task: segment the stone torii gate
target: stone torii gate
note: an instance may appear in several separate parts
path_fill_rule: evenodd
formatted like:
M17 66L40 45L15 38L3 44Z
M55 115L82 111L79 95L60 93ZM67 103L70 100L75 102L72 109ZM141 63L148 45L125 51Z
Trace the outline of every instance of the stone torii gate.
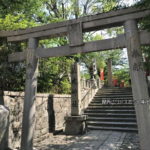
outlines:
M150 138L150 104L148 90L147 86L146 79L143 67L142 56L140 46L143 45L150 45L150 34L146 31L138 31L137 22L144 17L150 14L150 10L144 9L129 8L125 9L85 17L74 20L71 20L58 23L54 23L46 25L40 27L36 27L24 30L12 31L0 31L0 37L7 37L8 42L28 41L28 46L27 50L9 55L9 62L21 61L26 60L26 77L25 90L24 109L23 116L22 135L21 150L32 150L32 144L35 122L35 102L37 85L38 63L38 58L40 57L44 58L49 57L65 56L79 53L83 53L114 49L127 47L132 85L133 95L135 102L135 106L137 118L138 128L140 138L141 148L143 150L149 150L150 144L149 140ZM108 28L119 26L124 26L125 34L119 35L115 38L84 43L82 33L86 32ZM68 35L69 41L69 45L63 46L62 47L48 48L47 49L38 47L38 40L43 39L55 37L65 36ZM144 101L143 105L140 100Z

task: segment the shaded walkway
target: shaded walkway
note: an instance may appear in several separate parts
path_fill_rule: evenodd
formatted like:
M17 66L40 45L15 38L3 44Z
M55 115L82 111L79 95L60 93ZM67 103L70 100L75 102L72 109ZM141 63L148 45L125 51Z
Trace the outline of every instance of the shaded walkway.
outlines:
M54 135L56 136L50 135L50 136L48 140L42 143L39 143L38 147L36 144L36 146L37 150L139 150L139 146L138 137L137 133L122 132L108 131L98 131L94 130L96 131L90 131L85 134L86 135L80 136L74 136L58 135Z

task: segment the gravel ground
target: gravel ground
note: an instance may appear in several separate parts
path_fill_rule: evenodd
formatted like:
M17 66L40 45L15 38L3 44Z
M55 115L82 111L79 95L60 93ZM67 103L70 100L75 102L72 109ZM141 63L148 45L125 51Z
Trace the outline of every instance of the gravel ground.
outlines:
M127 133L119 150L140 150L140 147L138 134L132 133Z
M41 143L37 143L39 144L35 145L35 150L140 150L139 145L139 139L137 134L135 133L122 132L108 131L99 131L101 130L96 131L92 130L94 131L90 131L85 134L81 136L67 136L63 134L56 135L50 134L49 139L46 140L48 141L44 141Z

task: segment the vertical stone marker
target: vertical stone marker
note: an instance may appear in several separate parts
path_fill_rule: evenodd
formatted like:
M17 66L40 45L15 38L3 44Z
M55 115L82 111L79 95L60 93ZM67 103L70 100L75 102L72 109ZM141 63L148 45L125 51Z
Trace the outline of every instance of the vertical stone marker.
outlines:
M66 123L65 129L65 133L69 135L74 135L83 134L85 131L85 119L86 119L85 115L81 115L80 113L81 109L80 111L81 96L80 73L80 65L78 63L74 63L76 64L73 64L71 74L71 84L72 88L71 97L71 116L69 116L65 117Z
M37 88L37 83L38 65L38 60L35 55L35 51L37 47L38 43L36 39L32 38L30 38L28 42L27 56L26 61L26 75L25 92L24 106L23 117L22 131L21 146L21 150L33 150L33 137L35 125L35 103Z
M145 73L143 65L142 54L140 46L140 40L138 31L137 24L135 20L129 20L124 23L127 45L130 70L130 73L132 85L133 95L135 103L136 114L137 118L138 128L140 138L141 150L149 150L150 148L150 107L149 98L148 89L146 81Z
M71 76L71 85L72 83L71 90L71 115L74 116L78 116L80 114L79 110L81 98L81 92L80 77L80 67L79 63L76 63L72 65Z
M112 87L112 60L110 59L109 58L107 62L108 74L107 73L108 81L108 86L111 87Z

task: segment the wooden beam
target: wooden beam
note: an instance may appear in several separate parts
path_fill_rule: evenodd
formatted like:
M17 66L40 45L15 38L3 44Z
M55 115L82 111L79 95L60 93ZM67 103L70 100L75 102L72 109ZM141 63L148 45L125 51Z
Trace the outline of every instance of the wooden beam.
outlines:
M39 57L45 58L48 57L55 57L66 56L75 54L80 53L85 53L99 51L109 50L121 48L125 48L126 47L125 40L125 36L123 33L122 35L118 35L118 37L116 38L109 39L96 41L85 43L84 44L84 45L73 47L71 47L68 45L60 47L50 48L45 49L43 48L37 48L36 52L36 56ZM8 56L8 61L10 62L14 62L21 61L25 60L26 56L26 51L22 52L17 52ZM141 31L140 33L140 37L141 45L150 45L150 33L146 31Z
M123 25L124 21L125 21L128 19L139 19L145 17L146 15L150 15L150 10L142 9L134 9L129 8L129 9L118 10L116 11L112 11L108 13L104 13L96 15L79 18L80 19L71 20L63 22L55 23L39 27L36 27L24 30L17 31L3 32L5 31L0 32L0 36L6 36L8 37L8 41L12 42L15 41L21 41L29 39L27 38L32 38L32 37L41 39L45 38L49 38L67 35L68 30L68 25L73 24L83 23L83 32L98 30L110 27L114 27Z

